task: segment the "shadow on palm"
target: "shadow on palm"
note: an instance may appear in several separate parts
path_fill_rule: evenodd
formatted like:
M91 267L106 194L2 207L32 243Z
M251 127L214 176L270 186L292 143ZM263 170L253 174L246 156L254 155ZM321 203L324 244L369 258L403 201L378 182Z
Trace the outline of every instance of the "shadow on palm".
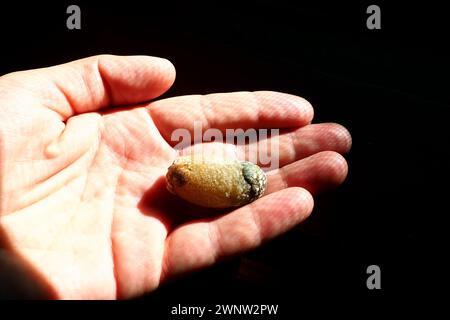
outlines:
M188 202L169 192L166 187L166 180L165 176L160 176L146 192L138 203L138 207L143 214L150 215L156 218L162 222L170 232L180 225L191 222L207 221L221 216L234 210L234 208L218 209L214 209L197 206Z

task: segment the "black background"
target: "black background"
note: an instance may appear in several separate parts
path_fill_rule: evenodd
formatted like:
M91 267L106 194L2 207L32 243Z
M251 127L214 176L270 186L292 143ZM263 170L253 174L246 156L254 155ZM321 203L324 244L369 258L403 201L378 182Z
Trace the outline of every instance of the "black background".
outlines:
M373 2L381 7L382 30L368 30L366 9L372 2L347 3L303 2L262 1L239 3L205 3L186 1L165 3L126 1L93 4L85 1L61 2L49 5L16 3L0 6L0 74L57 64L95 54L144 54L165 57L172 61L177 70L177 78L173 87L163 97L190 94L247 90L275 90L303 96L315 106L315 122L338 122L347 127L353 136L353 149L347 157L350 169L348 179L341 188L318 197L313 214L307 222L256 251L167 285L140 300L145 309L166 312L170 306L180 303L202 304L239 303L280 303L283 312L299 312L313 300L326 306L335 301L345 306L363 302L376 309L382 302L433 295L445 277L444 266L437 260L445 254L444 247L435 236L440 234L441 219L449 212L445 205L448 158L449 73L448 24L445 8L428 2L424 4ZM372 264L380 265L382 290L372 292L366 288L366 267ZM66 9L71 3L81 6L82 30L68 30ZM242 261L253 266L254 274L249 277L238 276Z

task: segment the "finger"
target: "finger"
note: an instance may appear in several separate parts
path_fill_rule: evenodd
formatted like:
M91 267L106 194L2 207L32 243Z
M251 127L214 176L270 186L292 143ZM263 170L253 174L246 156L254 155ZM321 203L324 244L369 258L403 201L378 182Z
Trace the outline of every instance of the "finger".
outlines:
M268 91L258 91L256 92L239 92L203 95L195 95L176 97L153 102L148 107L150 114L157 125L162 135L171 145L175 145L179 141L172 141L171 136L174 131L179 128L186 128L194 139L194 122L200 122L203 131L213 128L225 133L225 129L274 128L301 127L311 122L313 115L313 107L304 99L290 94Z
M268 178L266 194L276 192L285 188L296 187L301 187L306 189L313 194L316 194L327 189L340 185L345 179L348 172L348 168L346 160L338 153L331 151L325 151L313 155L304 159L285 166L281 168L268 173Z
M352 142L351 136L347 129L338 124L332 123L324 123L320 124L312 124L293 130L281 132L279 136L273 136L268 139L260 140L253 143L237 146L238 150L238 154L244 154L245 158L263 167L268 164L263 161L265 157L269 157L272 162L278 161L277 167L282 167L295 161L300 160L319 152L324 151L334 151L340 153L346 153L350 150ZM276 166L271 162L272 169Z
M301 188L289 188L261 198L250 204L221 217L212 220L189 223L175 230L166 240L166 251L164 261L164 278L208 266L222 259L254 248L266 241L285 232L308 217L313 207L313 199L309 192Z
M98 110L110 106L133 104L147 101L164 93L173 83L175 76L175 70L173 66L168 60L160 58L147 56L126 56L98 55L51 67L12 73L2 77L2 82L9 88L16 89L23 93L32 95L39 100L41 104L57 112L64 121L72 115Z

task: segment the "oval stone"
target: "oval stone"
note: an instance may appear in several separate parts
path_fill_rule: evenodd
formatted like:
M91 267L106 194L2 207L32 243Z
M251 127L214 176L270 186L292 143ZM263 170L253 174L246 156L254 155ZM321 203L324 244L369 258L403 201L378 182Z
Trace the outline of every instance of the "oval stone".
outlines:
M265 192L267 181L266 175L260 167L248 161L241 161L233 159L215 158L193 155L195 156L185 156L177 158L169 168L166 175L167 189L185 200L203 207L218 208L236 207L247 204L261 197Z

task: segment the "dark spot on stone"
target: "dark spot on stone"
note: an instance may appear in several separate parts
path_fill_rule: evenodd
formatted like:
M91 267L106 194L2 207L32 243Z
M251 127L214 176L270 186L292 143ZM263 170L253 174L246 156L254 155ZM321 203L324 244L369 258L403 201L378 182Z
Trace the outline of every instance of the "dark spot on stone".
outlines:
M244 161L243 163L242 161L242 170L243 176L245 180L250 186L249 194L249 198L253 200L257 198L259 194L258 193L258 186L256 185L255 176L255 167L252 163Z
M172 183L177 187L181 187L187 183L187 180L184 174L179 170L174 170L172 173Z

